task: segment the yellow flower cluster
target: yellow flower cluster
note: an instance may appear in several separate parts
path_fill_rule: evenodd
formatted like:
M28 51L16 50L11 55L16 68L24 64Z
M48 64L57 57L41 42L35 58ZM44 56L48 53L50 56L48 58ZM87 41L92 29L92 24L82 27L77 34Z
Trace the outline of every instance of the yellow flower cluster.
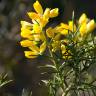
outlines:
M28 47L29 49L29 51L25 51L25 56L28 58L35 58L40 55L42 55L45 50L46 50L47 46L50 46L52 52L56 52L56 51L60 50L62 54L62 58L65 58L67 54L69 59L71 53L69 49L67 51L66 47L66 43L67 45L69 41L68 38L66 39L70 34L75 35L73 34L78 33L74 38L73 36L73 40L76 40L76 38L83 38L89 34L89 33L93 31L96 26L96 24L94 20L89 20L86 15L86 14L83 13L79 19L77 25L75 24L73 20L68 23L69 24L62 23L53 28L51 27L44 29L46 25L49 21L49 19L54 17L58 16L58 8L53 9L47 8L46 7L45 12L42 7L38 1L36 1L33 5L34 8L36 12L28 12L28 15L29 17L32 21L32 23L27 22L25 21L21 21L21 36L25 39L20 42L22 47Z
M82 14L79 20L80 28L80 32L81 36L83 36L89 33L90 32L91 32L95 29L96 25L94 19L90 20L89 21L86 15L87 14Z
M48 8L46 8L46 9L43 13L43 9L42 7L38 1L36 1L33 5L34 8L36 12L28 12L28 15L29 17L32 21L32 23L27 22L25 21L21 21L21 36L24 38L26 38L20 42L21 44L21 46L26 47L30 48L29 49L29 51L25 51L25 56L28 58L35 58L39 55L40 55L45 51L46 47L46 37L45 37L43 29L48 22L49 22L49 18L52 18L57 16L58 14L58 8L52 9L52 10Z

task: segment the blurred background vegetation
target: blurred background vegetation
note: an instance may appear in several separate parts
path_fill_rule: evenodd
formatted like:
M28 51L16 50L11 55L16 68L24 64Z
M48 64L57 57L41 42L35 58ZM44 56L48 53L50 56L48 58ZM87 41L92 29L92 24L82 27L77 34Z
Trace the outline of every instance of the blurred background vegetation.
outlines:
M32 6L35 1L36 0L0 0L0 73L8 73L8 79L13 80L6 85L1 88L0 86L0 96L21 96L23 88L24 89L28 90L32 90L32 96L47 96L47 88L42 84L41 79L47 78L51 75L49 74L45 75L45 76L41 74L44 70L40 69L38 69L38 65L39 66L46 64L47 60L43 60L43 58L39 58L34 60L30 60L25 58L23 53L24 49L20 46L19 41L21 40L20 33L20 20L28 20L29 22L29 18L28 18L26 13L29 11L34 11L33 7ZM46 7L52 8L56 8L56 7L60 9L59 12L60 12L59 16L53 19L49 25L55 25L61 22L62 21L66 22L71 19L73 9L75 12L75 18L78 18L82 13L86 13L87 14L89 18L96 18L96 0L39 0L45 10ZM8 95L9 94L11 95Z

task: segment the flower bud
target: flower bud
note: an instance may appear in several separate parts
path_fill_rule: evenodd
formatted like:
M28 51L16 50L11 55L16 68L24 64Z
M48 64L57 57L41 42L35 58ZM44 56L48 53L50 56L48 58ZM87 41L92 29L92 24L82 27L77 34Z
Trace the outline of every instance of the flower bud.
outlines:
M88 19L87 18L86 14L84 12L79 19L79 24L83 24L83 23L87 22Z
M91 20L87 25L87 32L91 32L92 31L96 28L96 24L94 20Z
M50 18L52 18L58 16L58 8L54 8L56 9L52 9L50 12Z
M33 5L34 8L37 13L42 14L43 14L43 9L41 5L37 0Z

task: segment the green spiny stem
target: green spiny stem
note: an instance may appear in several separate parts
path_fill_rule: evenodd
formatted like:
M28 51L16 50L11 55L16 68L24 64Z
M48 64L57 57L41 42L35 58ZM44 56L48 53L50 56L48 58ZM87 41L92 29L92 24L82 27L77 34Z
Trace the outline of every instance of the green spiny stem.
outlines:
M61 85L63 89L64 92L64 84L66 87L66 85L63 79L62 78L62 73L60 72L57 60L55 59L51 50L50 51L50 47L49 46L49 51L50 55L53 59L52 60L53 63L56 68L57 72L57 74L59 77L61 81Z

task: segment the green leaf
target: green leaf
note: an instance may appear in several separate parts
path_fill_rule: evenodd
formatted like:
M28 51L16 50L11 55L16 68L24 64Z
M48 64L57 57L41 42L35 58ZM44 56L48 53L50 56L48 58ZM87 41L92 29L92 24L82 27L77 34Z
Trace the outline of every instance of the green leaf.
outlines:
M57 70L57 68L53 65L47 65L43 66L39 66L38 68L51 68L55 70Z
M5 85L6 85L14 80L7 80L9 81L5 81L0 84L0 88L4 86Z
M40 80L47 86L49 82L48 80L47 80Z
M32 96L32 91L31 91L27 89L23 89L22 94L22 96Z

